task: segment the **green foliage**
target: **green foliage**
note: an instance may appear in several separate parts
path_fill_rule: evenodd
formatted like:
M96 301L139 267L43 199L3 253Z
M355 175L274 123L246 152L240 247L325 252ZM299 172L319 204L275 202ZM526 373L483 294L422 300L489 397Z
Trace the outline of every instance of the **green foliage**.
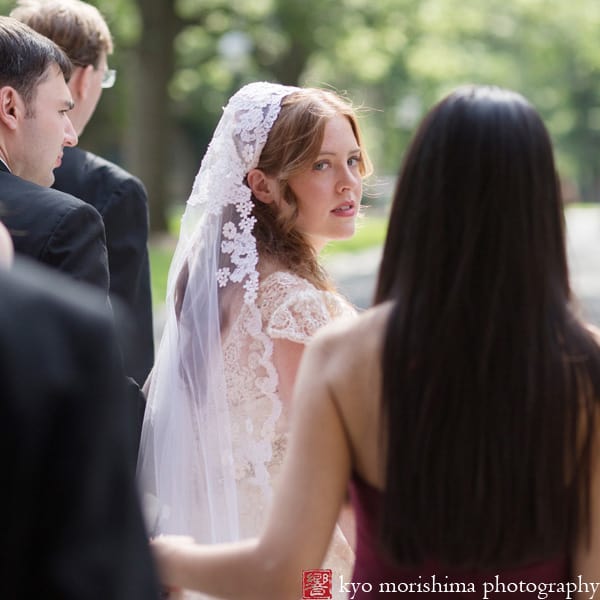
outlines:
M374 247L381 246L384 242L387 231L388 221L387 217L368 215L358 221L355 235L351 239L330 242L323 251L324 257L342 253L356 253Z
M598 73L600 65L600 4L595 0L580 0L575 4L558 0L421 0L324 0L243 2L186 0L179 3L180 11L195 22L183 28L177 40L178 69L170 89L174 99L190 108L182 113L182 121L201 156L219 114L218 109L241 83L263 77L304 85L326 85L346 92L360 105L373 108L362 124L379 174L395 172L404 149L419 118L437 100L454 86L468 82L494 84L519 90L537 106L547 122L556 143L559 162L563 176L578 183L585 196L596 193L599 165L591 149L598 146L600 129L600 93Z
M600 201L600 1L590 0L391 0L172 0L178 21L174 36L171 27L151 34L165 37L175 50L175 69L162 88L169 98L169 111L154 117L173 124L173 137L197 166L229 95L247 81L266 79L292 84L326 86L342 91L367 110L361 118L366 140L379 176L395 174L409 139L423 113L446 92L464 82L493 84L518 90L540 110L555 143L560 172L574 198ZM120 71L116 86L105 93L82 139L82 145L123 163L127 126L138 107L133 106L131 89L136 71L131 54L142 35L143 14L168 0L91 0L106 16L115 37L115 52L109 62ZM166 195L181 199L180 189L189 189L194 173L178 167L182 158L173 150L170 165L153 165L153 170L168 172L179 192ZM15 2L0 0L0 9L6 15Z
M598 162L591 149L598 147L600 120L600 83L598 76L600 65L600 45L597 33L600 22L600 4L594 0L580 0L576 4L557 0L489 0L485 3L461 0L429 0L421 4L422 32L409 59L411 79L419 81L431 90L429 103L448 89L464 82L488 83L509 87L521 92L540 110L556 143L562 177L576 181L585 197L598 199Z
M118 42L118 48L122 49L133 45L139 38L141 34L141 25L139 12L136 3L129 0L97 0L88 2L97 7L105 18L108 24L113 36Z
M173 247L162 243L151 243L149 247L149 256L151 272L151 280L152 300L153 306L159 306L165 302L167 286L167 279L169 267L173 256Z

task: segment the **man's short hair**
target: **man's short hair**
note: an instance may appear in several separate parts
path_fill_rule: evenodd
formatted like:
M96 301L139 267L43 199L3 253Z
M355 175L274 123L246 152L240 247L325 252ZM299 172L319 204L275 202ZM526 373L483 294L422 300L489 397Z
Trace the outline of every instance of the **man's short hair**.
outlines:
M63 73L65 80L69 80L72 69L72 65L65 53L51 40L39 34L29 27L13 18L0 15L0 87L11 86L20 94L27 108L31 107L38 85L44 81L48 74L48 68L55 64Z
M113 50L112 38L106 22L96 7L79 0L18 0L16 6L10 14L15 18L25 23L41 34L53 40L64 50L74 65L84 67L92 64L97 69L102 53L110 54Z

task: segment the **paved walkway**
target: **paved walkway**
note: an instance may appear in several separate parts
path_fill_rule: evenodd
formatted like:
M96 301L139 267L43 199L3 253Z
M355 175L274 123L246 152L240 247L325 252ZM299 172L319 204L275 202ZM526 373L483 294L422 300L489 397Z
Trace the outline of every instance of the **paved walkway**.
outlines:
M581 304L584 316L589 320L600 325L600 206L567 208L567 245L571 276L571 285ZM346 255L336 255L328 260L327 267L342 292L359 308L367 308L371 304L377 272L381 255L381 248L374 248L358 254Z
M595 324L600 326L600 206L593 206L584 208L572 208L567 210L567 245L570 268L572 288L580 301L584 317Z

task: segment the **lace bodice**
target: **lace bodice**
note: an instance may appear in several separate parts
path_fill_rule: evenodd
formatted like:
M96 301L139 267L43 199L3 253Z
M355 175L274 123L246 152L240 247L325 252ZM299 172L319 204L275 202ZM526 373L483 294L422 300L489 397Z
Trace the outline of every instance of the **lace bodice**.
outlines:
M319 291L305 280L295 275L285 272L276 272L265 280L264 284L260 288L259 304L266 326L266 332L272 338L281 338L304 344L313 336L315 332L333 319L346 315L352 315L356 312L345 300L335 293Z
M232 431L233 456L236 475L241 538L256 536L262 529L287 445L289 407L280 398L278 377L273 358L273 339L284 339L303 344L307 343L317 330L336 318L353 316L357 311L338 294L318 290L306 280L288 272L277 271L260 282L257 300L258 313L253 312L244 304L225 338L223 345L225 376ZM349 580L354 555L340 531L337 527L324 565Z
M260 282L257 300L259 314L254 314L244 305L230 328L223 345L227 397L232 425L233 455L238 485L238 501L242 536L253 536L259 531L272 494L273 480L279 471L287 443L287 425L289 408L283 404L278 391L278 377L273 358L273 339L284 339L303 344L307 342L317 330L335 318L356 314L352 306L336 293L319 291L306 280L288 272L277 271Z

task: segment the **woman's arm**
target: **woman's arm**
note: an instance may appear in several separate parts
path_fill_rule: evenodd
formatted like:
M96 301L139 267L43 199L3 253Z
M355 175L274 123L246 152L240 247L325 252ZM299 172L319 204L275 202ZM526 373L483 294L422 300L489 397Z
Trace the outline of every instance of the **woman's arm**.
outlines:
M273 342L273 362L278 373L279 385L279 395L284 405L290 405L292 398L297 374L302 356L305 348L304 344L297 343L286 339L275 339ZM350 548L354 551L355 547L355 523L354 512L347 497L341 509L337 522Z
M177 544L164 537L152 542L164 584L199 590L219 597L240 599L288 598L296 600L300 595L302 570L319 568L325 555L345 494L351 466L351 453L336 401L330 390L327 369L327 355L320 342L306 350L299 370L295 393L290 443L266 528L260 540L227 545L203 546Z

